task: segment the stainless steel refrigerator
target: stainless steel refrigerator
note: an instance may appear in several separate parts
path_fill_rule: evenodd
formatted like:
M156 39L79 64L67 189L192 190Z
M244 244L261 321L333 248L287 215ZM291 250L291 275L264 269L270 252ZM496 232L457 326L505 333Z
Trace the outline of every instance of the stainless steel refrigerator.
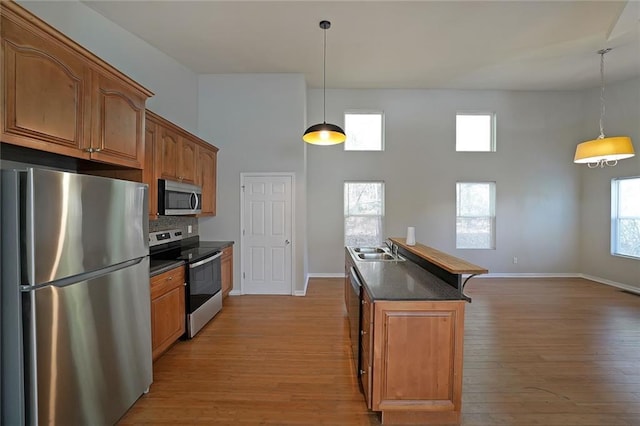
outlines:
M152 381L152 367L148 246L148 225L147 188L144 184L56 171L30 168L22 171L2 171L1 211L2 293L2 397L1 424L113 425L149 387Z

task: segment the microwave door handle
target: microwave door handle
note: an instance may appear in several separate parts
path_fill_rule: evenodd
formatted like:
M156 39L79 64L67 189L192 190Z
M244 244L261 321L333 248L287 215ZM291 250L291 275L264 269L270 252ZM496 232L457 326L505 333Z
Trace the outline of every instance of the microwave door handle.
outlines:
M207 263L211 262L216 259L222 256L223 252L219 252L213 256L204 259L195 263L189 264L189 268L192 269Z
M197 206L197 196L196 192L192 192L190 198L190 204L191 210L195 210Z

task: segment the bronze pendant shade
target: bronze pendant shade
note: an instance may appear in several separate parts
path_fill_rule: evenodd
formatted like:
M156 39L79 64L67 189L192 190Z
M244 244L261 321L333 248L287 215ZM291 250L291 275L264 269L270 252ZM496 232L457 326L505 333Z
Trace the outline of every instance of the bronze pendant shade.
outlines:
M308 143L318 145L332 145L342 143L346 140L346 135L343 129L336 125L328 123L326 123L326 30L330 28L331 24L329 21L324 20L319 23L320 28L324 31L323 67L323 123L312 125L306 130L303 136L303 140Z

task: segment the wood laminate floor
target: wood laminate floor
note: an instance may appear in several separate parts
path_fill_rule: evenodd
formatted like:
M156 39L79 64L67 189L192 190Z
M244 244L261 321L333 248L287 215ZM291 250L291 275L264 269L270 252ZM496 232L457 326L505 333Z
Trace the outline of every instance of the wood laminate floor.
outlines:
M466 306L462 425L544 425L640 426L640 297L603 285L580 279L476 279L469 282L466 292L474 301ZM222 312L191 341L179 342L154 364L154 381L150 391L131 408L120 424L309 425L379 425L378 417L367 410L351 366L348 327L343 299L343 281L339 279L312 279L306 297L272 296L244 296L227 298Z

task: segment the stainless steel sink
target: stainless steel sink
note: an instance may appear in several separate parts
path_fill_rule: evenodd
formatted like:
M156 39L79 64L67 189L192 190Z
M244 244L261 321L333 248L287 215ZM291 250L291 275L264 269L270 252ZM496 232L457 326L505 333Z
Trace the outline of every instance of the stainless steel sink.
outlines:
M363 260L375 260L380 261L391 260L395 260L394 256L391 255L386 253L360 253L356 255L358 256L357 257Z
M352 249L357 253L385 253L385 251L383 248L375 247L360 247Z

